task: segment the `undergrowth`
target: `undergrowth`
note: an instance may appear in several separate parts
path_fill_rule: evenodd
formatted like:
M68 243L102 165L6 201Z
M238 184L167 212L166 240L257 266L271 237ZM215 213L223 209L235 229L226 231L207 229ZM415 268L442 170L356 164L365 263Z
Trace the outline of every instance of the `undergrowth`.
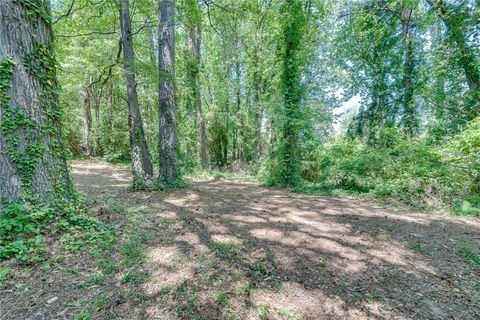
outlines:
M469 215L480 216L480 163L477 156L480 151L480 119L478 119L460 134L437 146L428 145L428 140L402 140L402 135L393 129L386 132L382 141L370 143L348 138L340 138L330 143L311 148L302 161L302 182L293 187L293 191L317 194L348 194L384 200L392 200L420 210L444 209L458 215Z
M115 241L109 226L97 219L86 214L88 207L84 201L79 201L75 204L68 203L54 203L50 205L38 205L18 203L5 203L0 221L0 260L5 260L13 258L25 263L30 263L42 261L47 250L46 240L57 239L68 251L87 247L94 247L100 244L111 243Z

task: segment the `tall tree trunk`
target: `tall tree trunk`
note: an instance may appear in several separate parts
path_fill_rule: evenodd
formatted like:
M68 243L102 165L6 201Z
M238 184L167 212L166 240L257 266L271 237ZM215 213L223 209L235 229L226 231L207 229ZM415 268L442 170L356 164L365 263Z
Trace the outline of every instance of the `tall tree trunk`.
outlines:
M92 122L91 107L91 97L90 90L87 85L83 93L83 111L84 115L83 122L83 145L86 153L89 157L93 156L93 149L91 141Z
M153 174L153 170L145 137L142 119L139 107L136 86L134 56L129 8L129 0L120 0L120 21L122 37L124 64L124 69L127 81L127 96L129 112L129 117L128 122L129 126L130 144L131 162L133 178L133 189L139 189L145 188L145 184L150 179Z
M176 116L175 103L175 69L174 65L175 61L175 35L174 12L174 0L159 0L159 93L159 175L162 180L167 183L171 183L178 178L178 166L177 147L176 126L175 121Z
M99 91L98 96L96 95L94 96L94 100L95 120L95 154L99 155L102 153L101 138L101 128L100 109L100 105L102 93L102 91Z
M444 41L442 33L441 22L437 23L435 27L434 42L434 66L435 64L434 73L434 91L435 115L436 119L440 121L444 120L446 95L445 88L446 70L443 51L443 41Z
M457 17L443 0L426 0L427 2L438 15L445 25L451 36L455 42L462 56L459 62L465 73L468 86L474 97L478 98L480 95L480 73L477 67L476 57L471 48L467 45L465 32L461 24L463 20Z
M413 45L411 37L411 23L413 8L409 7L403 7L400 14L401 19L404 51L404 97L403 101L404 111L404 117L403 121L405 130L408 136L411 137L414 135L415 127L415 114L413 97L414 99L414 72L413 49Z
M253 76L254 86L254 130L255 134L254 149L254 154L253 159L255 163L260 159L261 155L261 105L260 101L261 91L260 85L261 83L261 79L259 67L259 56L260 46L259 41L258 32L256 32L255 41L255 47L253 57L253 64L254 72Z
M298 180L299 171L298 150L298 141L299 137L301 113L300 104L302 96L301 89L301 79L300 58L299 53L305 25L305 17L303 11L301 0L286 0L283 9L284 14L283 29L283 40L284 50L282 56L282 66L283 68L281 78L283 96L284 100L285 118L283 126L283 133L281 167L282 170L281 175L282 183L287 186L292 186L296 184Z
M201 89L199 79L201 56L201 16L197 1L195 0L189 0L188 4L190 9L187 24L188 45L192 62L188 71L193 94L195 98L196 111L197 115L199 154L200 164L203 169L208 168L208 159L206 147L206 135L201 96Z
M235 94L235 99L236 103L235 108L235 122L233 128L233 148L232 161L238 160L239 158L240 145L239 138L242 135L239 129L239 125L241 122L239 116L241 113L241 70L239 54L240 47L239 44L239 39L235 36L235 49L236 53L235 72L235 82L236 80L235 89L236 89Z
M158 68L156 67L158 59L157 54L159 53L158 52L155 47L155 37L153 29L151 25L147 23L146 31L147 29L149 44L149 57L151 65L154 66L154 74L157 80L158 80Z
M50 6L48 1L37 1L38 11L31 11L30 4L23 2L1 0L0 5L0 120L1 124L0 137L0 212L5 201L20 201L24 200L41 202L74 197L74 190L70 179L61 138L61 128L59 116L61 110L58 102L55 60L52 38Z

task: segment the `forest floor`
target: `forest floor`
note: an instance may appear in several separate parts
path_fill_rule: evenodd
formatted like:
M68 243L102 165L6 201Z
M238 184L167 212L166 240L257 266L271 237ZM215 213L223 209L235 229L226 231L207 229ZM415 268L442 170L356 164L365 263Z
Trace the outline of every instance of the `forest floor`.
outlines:
M480 319L480 222L478 218L456 217L388 209L377 203L345 197L327 197L304 195L251 183L210 179L190 182L191 187L170 192L128 192L130 179L128 168L95 161L73 161L72 166L78 189L97 205L91 214L112 225L119 242L108 251L95 255L85 250L69 253L60 248L53 249L52 257L64 257L48 264L26 270L11 262L8 266L16 271L10 279L16 285L0 289L0 319L321 319Z

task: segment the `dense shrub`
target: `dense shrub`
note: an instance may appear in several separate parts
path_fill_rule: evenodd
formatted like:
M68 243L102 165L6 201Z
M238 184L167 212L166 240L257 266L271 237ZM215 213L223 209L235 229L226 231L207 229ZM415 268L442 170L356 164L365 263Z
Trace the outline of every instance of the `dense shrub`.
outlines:
M75 204L69 203L59 203L39 206L21 203L7 203L0 214L0 261L12 258L25 262L33 262L41 259L44 252L44 238L61 238L64 247L71 247L74 242L80 249L86 245L92 246L100 242L110 242L114 240L107 225L95 218L86 215L87 208L83 203L79 202Z
M411 141L403 139L401 133L388 129L383 140L374 145L369 145L358 140L343 138L339 138L328 144L320 146L303 164L303 177L307 182L314 183L321 189L339 189L351 192L368 194L380 198L391 198L411 206L422 208L454 207L459 211L478 215L480 210L476 208L480 203L479 191L480 145L480 120L475 120L467 129L444 144L433 148L420 139Z

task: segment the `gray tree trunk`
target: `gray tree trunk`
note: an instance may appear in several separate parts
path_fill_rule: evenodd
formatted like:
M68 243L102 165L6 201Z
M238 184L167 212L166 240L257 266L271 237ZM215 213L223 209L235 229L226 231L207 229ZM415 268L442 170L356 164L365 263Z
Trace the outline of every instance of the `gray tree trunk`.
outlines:
M133 178L133 189L139 189L145 188L145 184L150 180L153 174L153 170L145 137L142 119L139 107L136 86L134 56L134 52L132 39L131 24L129 10L129 0L120 0L120 21L122 37L124 64L124 68L127 81L127 96L129 112L129 117L128 122L129 126L130 144L131 162Z
M74 197L74 190L70 179L61 138L60 113L57 93L56 68L52 41L51 18L49 1L37 1L40 10L31 12L31 4L10 0L1 0L0 5L0 185L0 212L5 201L31 201L46 202L50 200L70 198Z
M189 76L196 107L197 116L198 132L199 156L201 168L208 168L208 157L206 147L206 135L201 96L201 89L199 80L199 76L201 56L201 29L200 25L201 21L196 21L200 18L198 4L195 0L188 4L193 7L191 11L193 16L188 18L192 20L187 22L188 28L187 32L188 34L188 46L192 62L189 71Z
M93 156L93 151L91 135L92 124L91 105L91 100L90 91L88 87L83 91L83 113L84 111L83 128L84 133L83 136L83 146L88 157Z
M94 99L95 121L95 154L98 155L102 154L101 135L101 123L100 110L100 106L102 93L101 91L97 93L99 94L98 95L94 95Z
M254 161L258 162L261 156L261 117L261 103L260 99L261 95L261 87L260 89L261 82L261 78L259 64L259 56L260 46L258 33L257 31L255 39L255 49L253 59L254 73L253 77L254 85L254 114L255 135L254 150Z
M171 183L178 178L178 166L177 147L176 126L175 121L176 116L175 103L175 70L174 66L175 60L175 35L174 12L174 0L159 0L159 66L159 166L159 178L167 183Z
M400 14L401 18L404 52L404 97L403 101L404 107L404 119L403 119L405 130L408 136L413 137L416 125L415 124L414 95L414 75L413 52L413 45L411 37L411 23L413 8L409 7L403 7Z

